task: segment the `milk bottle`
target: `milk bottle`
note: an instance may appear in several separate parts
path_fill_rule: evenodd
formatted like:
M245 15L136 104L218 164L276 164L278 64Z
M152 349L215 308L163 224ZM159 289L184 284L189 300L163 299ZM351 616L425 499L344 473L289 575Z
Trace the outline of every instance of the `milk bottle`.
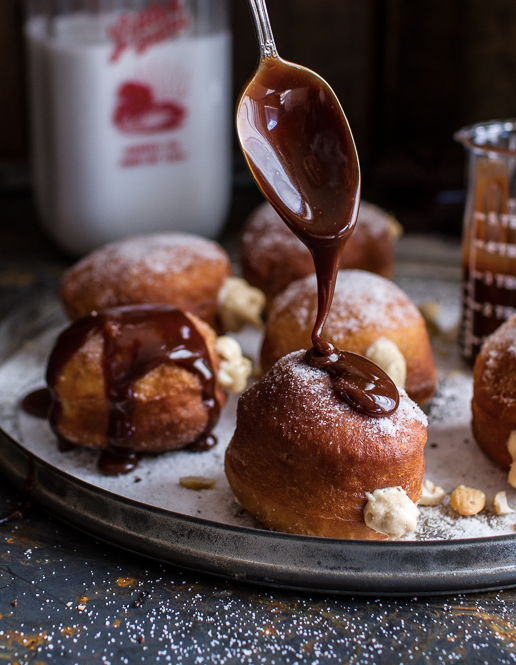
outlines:
M230 36L227 26L225 0L168 0L132 3L140 8L108 11L111 0L102 4L103 12L77 11L66 13L32 11L26 23L29 64L33 157L37 203L45 227L64 249L75 254L84 253L104 243L131 234L168 230L181 230L213 237L219 232L227 212L230 189L231 98L230 87ZM84 0L85 8L93 3Z

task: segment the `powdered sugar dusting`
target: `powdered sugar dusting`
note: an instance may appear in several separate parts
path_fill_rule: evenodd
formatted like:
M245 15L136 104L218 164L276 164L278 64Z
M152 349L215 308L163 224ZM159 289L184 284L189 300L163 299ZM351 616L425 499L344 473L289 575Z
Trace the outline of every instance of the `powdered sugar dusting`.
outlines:
M242 234L242 241L245 246L249 246L253 248L252 258L255 252L258 254L257 262L262 252L267 253L272 247L281 246L286 246L298 248L304 247L301 241L293 234L268 202L264 202L254 211ZM255 244L258 237L259 243Z
M389 215L379 207L375 205L362 200L360 204L356 230L360 227L362 232L372 237L379 237L383 235L389 223Z
M109 280L125 272L139 273L143 270L147 273L155 274L174 273L178 274L185 271L189 266L202 261L214 261L227 260L225 252L217 243L195 235L170 232L172 233L153 234L132 237L109 244L94 252L79 262L71 271L78 271L87 268L99 276L100 281Z
M404 390L400 389L400 401L398 409L389 417L373 418L358 413L336 395L329 376L325 371L310 367L304 360L304 351L296 351L281 359L262 380L264 390L274 390L273 385L279 379L283 384L286 375L290 389L301 401L306 417L328 428L339 428L345 418L350 427L359 427L364 437L374 439L381 435L397 439L410 436L414 423L427 427L427 417L419 407L409 398Z
M479 389L485 388L486 392L485 397L509 407L516 403L516 394L513 375L516 370L516 316L513 316L494 332L485 342L478 359ZM491 394L493 386L496 386L495 394Z
M486 357L485 365L488 370L495 370L501 358L507 355L511 356L516 359L516 314L498 328L486 341L482 350L482 357Z
M400 324L407 327L416 321L420 321L421 315L405 294L392 282L380 276L362 270L341 270L338 274L333 302L327 319L326 330L331 330L332 335L351 334L365 328L387 331L392 328L398 328ZM314 323L317 304L317 281L314 273L293 283L275 298L271 314L271 321L276 317L281 318L287 310L294 315L298 325L304 328Z
M47 424L24 414L19 407L20 398L32 389L42 385L48 353L64 320L62 315L57 322L58 327L47 327L0 366L0 425L25 447L54 466L95 486L104 487L115 493L170 510L230 525L260 527L250 515L238 507L227 484L223 469L224 452L235 427L236 398L229 398L216 430L219 437L219 445L206 453L194 454L182 451L144 459L139 469L125 477L105 479L96 471L96 454L86 450L77 450L62 454L58 451L54 437ZM435 357L439 375L438 393L425 409L428 415L428 442L425 447L426 477L445 489L447 497L441 506L421 507L418 530L406 540L446 540L515 534L516 518L514 514L496 516L488 509L493 496L500 490L506 490L510 507L516 508L516 490L507 485L507 475L482 453L472 437L470 404L472 392L471 372L462 365L455 345L443 343ZM459 318L460 283L452 284L448 281L411 275L406 281L407 291L422 301L435 299L455 288L456 298L447 298L451 318ZM455 514L449 505L449 494L460 484L476 487L488 495L487 507L475 517L462 517ZM298 379L310 384L306 407L316 409L315 398L328 399L317 390L317 370L300 365L295 371ZM195 493L182 487L177 483L182 475L202 475L216 480L216 489ZM256 329L248 329L238 336L248 354L257 355L260 344L260 334ZM420 408L410 406L407 417L424 423ZM383 423L379 425L397 431L397 425ZM321 416L322 427L327 427L328 420ZM349 408L342 404L334 412ZM408 403L403 398L401 409Z
M265 256L278 250L284 252L285 248L291 248L303 252L309 252L303 244L290 230L268 202L264 202L254 211L245 226L242 236L242 244L252 249L247 258L252 264L259 265ZM361 236L365 242L367 237L376 238L381 237L389 227L389 215L375 205L362 201L360 207L356 226L353 232L355 236Z

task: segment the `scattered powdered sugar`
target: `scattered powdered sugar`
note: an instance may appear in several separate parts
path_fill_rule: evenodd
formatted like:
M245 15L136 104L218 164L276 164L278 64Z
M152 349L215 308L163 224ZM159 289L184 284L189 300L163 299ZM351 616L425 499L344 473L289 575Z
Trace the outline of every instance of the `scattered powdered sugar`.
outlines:
M234 430L237 399L233 396L229 399L216 429L220 444L205 453L195 454L182 451L144 459L134 473L118 478L107 478L99 474L96 468L97 453L78 449L64 453L60 453L48 424L24 414L19 407L20 399L32 389L42 385L47 356L59 329L47 327L0 366L0 426L25 447L52 465L89 483L123 496L173 511L230 525L260 528L254 519L236 503L226 480L223 468L224 453ZM516 509L516 490L507 485L507 475L482 453L472 437L470 404L472 392L471 372L460 363L455 346L451 346L444 355L435 354L439 377L438 393L425 409L428 416L428 442L425 448L426 469L425 477L444 488L448 496L440 506L421 507L418 531L405 539L434 540L488 537L515 533L516 515L495 516L488 508L493 497L499 490L506 490L509 505ZM320 371L287 359L291 366L291 378L307 384L306 409L319 410L321 427L328 427L333 419L324 415L327 405L337 417L350 409L343 403L336 405L331 393L324 389ZM449 505L449 495L460 483L483 490L488 497L487 507L475 517L462 517L455 514ZM425 424L423 412L402 395L399 413L381 423L378 419L366 427L380 427L393 437L403 430L402 420ZM179 478L186 475L198 475L216 479L216 487L212 490L194 492L179 486ZM246 352L252 355L258 352L260 335L258 331L249 329L241 334ZM433 280L427 297L419 280L413 278L414 285L426 300L439 298L438 280ZM458 319L459 287L457 282L456 315Z
M485 389L484 397L500 404L511 406L516 402L516 392L514 386L514 372L516 368L516 315L499 327L486 341L479 356L479 365L480 371L479 375L480 387ZM493 394L493 387L497 388Z
M251 250L247 259L252 263L258 265L272 251L278 250L283 253L286 248L296 249L303 252L308 252L302 242L295 236L268 202L264 202L253 212L242 233L242 245ZM362 201L360 205L359 214L353 236L378 238L384 234L389 225L389 215L380 208L372 204Z
M482 357L487 356L485 365L488 370L495 370L498 366L498 362L507 355L511 356L516 360L516 316L514 316L499 327L486 341L482 350Z
M498 349L490 348L486 348L485 351L487 357L485 365L489 370L493 370L497 367L501 354Z
M306 418L313 420L315 427L322 424L326 427L341 428L345 419L348 428L358 428L363 432L363 436L374 439L379 436L386 436L395 439L410 436L411 430L415 422L426 428L427 418L423 412L407 395L401 388L399 407L391 416L383 418L372 418L359 414L338 397L332 387L330 378L327 372L309 366L304 360L305 351L296 351L279 360L262 380L264 390L276 392L274 384L278 382L283 385L286 381L296 400L296 404L301 404Z
M115 278L128 272L137 273L143 270L147 273L155 274L172 273L181 273L190 266L209 261L214 261L218 262L226 256L224 251L217 243L195 235L172 232L131 237L107 245L89 255L83 259L72 268L70 272L76 272L87 269L98 275L101 282Z
M357 223L357 230L360 226L366 234L372 237L378 237L384 234L389 222L390 215L379 207L375 205L362 200L360 204L359 213Z
M249 247L252 251L249 257L256 262L260 262L263 255L268 253L272 247L289 247L303 249L304 245L289 229L272 207L268 202L264 202L254 211L244 229L242 236L242 241L243 245Z
M421 319L421 315L405 294L392 282L378 275L360 270L342 270L338 272L334 297L326 325L326 330L331 332L331 336L351 334L363 328L382 330L387 330L401 326L410 327L411 323ZM294 282L275 298L270 319L281 318L287 313L294 315L297 324L303 328L312 325L315 318L314 314L317 307L317 282L315 273Z

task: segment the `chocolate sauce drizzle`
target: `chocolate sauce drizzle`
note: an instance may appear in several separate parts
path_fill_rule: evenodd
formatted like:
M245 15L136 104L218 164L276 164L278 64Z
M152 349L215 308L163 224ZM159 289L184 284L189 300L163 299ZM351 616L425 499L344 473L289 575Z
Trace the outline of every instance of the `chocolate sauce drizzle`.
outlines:
M30 393L23 398L21 405L25 412L37 418L45 419L48 417L52 403L52 397L48 388L41 388Z
M338 100L324 81L311 72L273 57L262 60L253 78L240 99L237 110L237 128L243 151L258 186L286 224L310 251L314 261L318 287L318 311L312 334L312 345L305 357L308 364L329 372L336 393L358 412L374 417L388 416L398 407L399 399L397 388L386 373L366 358L340 350L323 338L323 330L331 304L342 250L356 223L360 197L360 169L353 139Z
M109 446L102 453L99 460L99 470L106 475L117 475L127 473L137 466L138 456L134 449L134 432L133 418L135 403L133 391L134 382L161 364L173 364L184 368L199 378L202 388L202 398L208 414L207 424L202 434L191 444L190 449L204 450L217 442L210 433L219 418L220 406L215 393L216 379L204 338L191 321L184 313L174 307L157 305L137 305L128 307L118 307L85 317L75 322L61 333L50 356L46 377L51 397L51 406L47 411L51 426L60 441L59 424L62 406L56 387L63 368L75 353L95 334L101 334L104 342L103 368L109 411L107 437ZM30 405L32 401L44 401L44 397L28 397L23 402Z

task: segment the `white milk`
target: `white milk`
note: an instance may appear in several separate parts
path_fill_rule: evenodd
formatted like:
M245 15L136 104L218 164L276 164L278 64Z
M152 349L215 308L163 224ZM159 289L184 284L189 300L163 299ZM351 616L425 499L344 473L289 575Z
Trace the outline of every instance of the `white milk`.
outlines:
M113 63L113 44L98 42L99 22L108 23L110 16L93 16L79 13L55 18L52 38L47 37L44 19L37 16L28 22L26 31L29 50L34 164L37 200L46 229L67 250L76 254L88 251L106 242L131 234L176 229L214 237L219 232L227 212L230 184L231 103L230 80L230 35L227 31L196 37L187 35L157 43L141 52L127 47Z

